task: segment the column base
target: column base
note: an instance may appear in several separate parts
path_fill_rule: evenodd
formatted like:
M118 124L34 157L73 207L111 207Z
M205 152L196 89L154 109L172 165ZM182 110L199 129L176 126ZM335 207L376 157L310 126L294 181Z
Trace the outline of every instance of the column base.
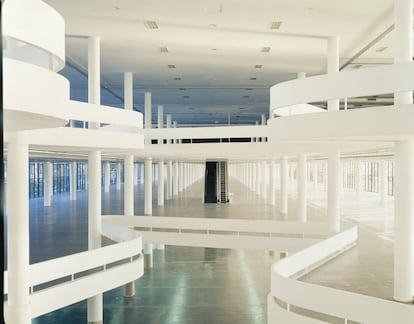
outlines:
M144 254L144 267L147 268L153 268L153 254Z
M135 284L134 282L130 282L124 285L124 297L131 297L135 295Z

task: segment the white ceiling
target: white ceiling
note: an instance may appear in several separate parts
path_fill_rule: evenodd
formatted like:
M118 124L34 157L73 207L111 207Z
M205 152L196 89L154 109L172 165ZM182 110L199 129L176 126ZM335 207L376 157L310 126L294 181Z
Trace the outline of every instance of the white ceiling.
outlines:
M134 104L142 112L144 91L152 91L154 114L157 104L163 104L165 113L171 113L178 124L217 123L227 123L229 113L231 123L254 123L259 120L262 113L268 113L269 99L269 87L279 82L295 78L297 72L306 72L309 76L325 72L326 54L326 39L330 36L340 36L340 60L342 65L393 24L392 0L249 0L173 0L46 0L49 4L60 12L66 20L66 51L69 65L61 72L71 80L72 99L87 100L87 83L85 77L77 70L87 70L87 35L101 36L101 60L102 82L113 93L102 91L102 103L121 107L123 94L123 71L134 71ZM362 62L363 67L392 62L392 33L369 48L347 68L353 68ZM145 28L145 21L157 21L158 29ZM269 29L273 20L282 22L279 30ZM168 53L160 53L160 47L168 47ZM271 47L268 53L261 52L262 47ZM375 51L382 46L388 47L382 52ZM172 63L176 69L168 68ZM255 65L263 65L259 70Z

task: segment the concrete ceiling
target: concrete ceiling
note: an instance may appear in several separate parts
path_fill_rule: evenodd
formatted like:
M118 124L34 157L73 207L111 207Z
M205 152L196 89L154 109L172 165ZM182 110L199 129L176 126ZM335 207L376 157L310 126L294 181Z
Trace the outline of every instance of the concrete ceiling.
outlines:
M172 1L162 0L46 0L49 4L62 14L66 22L66 43L67 65L62 72L71 82L71 95L73 99L87 101L87 81L83 73L87 68L87 35L101 36L102 104L122 107L123 87L123 71L134 71L134 103L136 108L142 111L145 91L152 91L154 123L156 119L156 105L163 104L165 113L171 113L177 124L221 124L229 122L240 124L253 124L260 119L260 115L269 113L269 87L279 82L295 78L297 72L305 72L309 75L324 73L326 64L326 39L331 36L340 36L340 57L341 65L346 63L362 49L369 45L359 57L354 58L346 68L365 67L393 62L392 32L370 44L393 24L392 0L329 0L260 0L256 1L238 0L176 0ZM145 26L147 21L156 22L158 29L149 29ZM279 29L270 29L272 22L281 22ZM168 48L167 53L159 51L162 46ZM262 52L262 47L270 47L269 52Z

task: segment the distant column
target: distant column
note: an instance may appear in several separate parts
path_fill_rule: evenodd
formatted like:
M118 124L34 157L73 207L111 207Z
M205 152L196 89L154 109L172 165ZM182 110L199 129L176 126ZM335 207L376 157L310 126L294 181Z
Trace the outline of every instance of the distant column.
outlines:
M51 198L53 191L53 166L52 162L48 161L46 161L44 165L44 206L51 206Z
M144 178L145 184L145 197L144 214L147 215L152 215L152 159L150 158L146 158L144 163L145 163L144 169L145 175L145 180Z
M275 160L271 160L270 165L270 174L269 178L270 182L270 204L274 206L276 202L276 162Z
M178 188L179 176L178 161L174 161L174 171L173 188L173 196L177 196L178 194Z
M109 192L110 190L110 162L108 161L106 162L105 163L105 176L104 178L105 192Z
M281 157L280 162L280 200L279 209L280 213L287 214L288 212L288 162L286 157Z
M172 162L173 161L169 160L167 162L167 199L172 199L173 193L173 185L172 180L173 182L172 175L173 170L172 166Z
M387 203L388 186L388 161L384 160L381 160L380 163L380 176L379 174L380 180L380 196L381 204L384 208L385 207Z
M77 165L76 161L74 161L70 163L71 172L70 173L70 194L71 192L70 200L76 200L77 196Z
M340 231L340 206L339 202L340 196L340 154L338 149L332 148L328 153L328 202L327 206L328 226L328 230L331 232L336 233Z
M299 154L298 157L297 180L298 214L298 220L302 222L307 222L307 194L306 190L307 178L307 158L305 154Z
M161 160L159 161L158 162L158 201L158 206L164 206L164 162L165 161Z
M117 164L117 172L116 185L116 189L119 190L121 189L121 164L119 161Z

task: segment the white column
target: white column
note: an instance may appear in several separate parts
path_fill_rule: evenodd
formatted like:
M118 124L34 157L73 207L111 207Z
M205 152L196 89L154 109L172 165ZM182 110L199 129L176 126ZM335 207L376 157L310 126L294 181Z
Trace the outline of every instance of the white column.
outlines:
M260 162L257 162L255 163L256 167L256 191L257 195L260 195L261 193L261 186L262 174L260 166Z
M275 160L271 160L270 165L270 174L269 178L270 182L270 203L271 205L275 205L276 201L276 162Z
M166 128L172 128L172 118L171 114L167 114L166 117ZM167 139L167 144L171 144L172 142L172 140L171 139Z
M395 176L394 181L395 185L394 190L395 208L394 249L394 299L404 302L412 301L414 293L414 198L414 141L395 142Z
M339 38L335 36L328 38L328 51L327 70L328 74L335 73L339 72ZM329 100L328 103L328 111L338 111L339 109L339 99L335 99L333 100Z
M124 216L134 216L134 187L135 183L134 172L134 155L126 155L124 159ZM133 111L133 74L130 72L124 72L124 106L125 110L129 111ZM135 285L134 281L124 284L124 297L130 297L135 295Z
M298 200L297 204L298 208L297 210L298 216L298 220L302 222L307 222L307 195L306 191L307 177L307 158L305 154L299 154L298 158L297 171L297 196Z
M129 216L134 216L134 191L133 172L133 168L134 160L132 155L127 155L124 159L124 215Z
M173 121L173 128L177 128L177 121ZM179 140L174 138L172 141L174 143L178 144L179 142Z
M414 193L414 141L395 142L395 191L394 195L395 199L394 250L394 299L403 302L412 302L414 293L414 201L413 197ZM395 45L394 47L395 63L403 63L412 61L413 53L413 0L394 0L394 20L395 26L394 37ZM413 92L394 93L394 100L395 105L406 104L413 104L412 93Z
M314 190L316 190L318 185L318 181L317 183L318 177L318 165L316 161L313 164L313 186Z
M101 151L90 151L88 154L88 239L89 249L101 248ZM99 37L90 37L88 45L88 102L100 105L100 41ZM103 298L102 294L98 294L88 299L87 303L88 315L88 323L98 324L103 322ZM89 122L89 129L99 129L100 123Z
M116 185L116 189L119 190L121 189L121 164L119 161L117 164L117 168Z
M262 188L261 190L263 199L267 200L267 163L266 161L262 161L261 166L261 176L262 184L261 182Z
M147 215L152 215L152 159L150 158L146 158L145 161L145 197L144 214Z
M88 154L88 180L89 184L88 189L88 245L90 251L101 247L101 172L101 151L90 151ZM103 307L102 294L99 294L88 299L88 323L102 323L103 313Z
M181 162L179 162L179 190L180 194L183 190L183 163Z
M279 209L280 213L287 214L288 212L288 163L287 158L283 157L281 157L280 162L280 205Z
M95 36L89 37L88 48L88 102L99 105L101 101L100 88L100 38ZM97 129L101 126L99 123L89 122L89 129Z
M109 192L110 190L110 162L108 161L106 162L105 163L105 174L104 178L105 192Z
M70 163L70 191L71 195L70 196L70 200L76 200L77 196L77 163L74 161Z
M332 148L328 153L328 191L327 195L328 197L327 206L328 226L328 230L331 232L336 233L340 231L340 207L339 203L340 195L340 154L338 149Z
M157 125L159 129L162 129L164 127L163 116L164 109L163 105L158 105L157 116ZM161 139L158 139L158 144L163 144L163 138L159 138Z
M7 247L8 263L8 310L7 323L20 324L31 324L30 296L29 291L30 281L29 258L30 245L29 240L29 205L28 182L28 146L22 138L20 138L20 134L16 134L16 138L8 144L7 163L8 178L7 185L7 234L8 243Z
M51 198L53 191L53 166L52 162L48 161L46 161L44 165L44 206L51 206Z
M158 202L157 200L158 206L164 206L164 161L162 160L161 159L158 163Z
M388 161L384 160L380 160L380 175L379 173L380 180L380 197L382 207L386 206L387 201L388 187Z
M178 189L179 185L178 184L179 180L179 176L178 161L175 161L174 164L174 171L173 188L173 195L176 196L178 195Z
M139 172L138 163L134 163L134 184L135 186L138 185Z
M145 123L144 128L148 129L152 127L152 122L151 111L152 107L151 98L151 92L145 92L145 114Z
M169 160L167 162L167 199L172 199L173 191L173 185L172 174L173 170L172 166L172 162L173 161Z
M131 72L124 72L124 104L125 110L133 111L133 73Z
M362 163L361 161L356 161L355 164L355 185L356 199L358 199L359 200L361 196L362 186Z

